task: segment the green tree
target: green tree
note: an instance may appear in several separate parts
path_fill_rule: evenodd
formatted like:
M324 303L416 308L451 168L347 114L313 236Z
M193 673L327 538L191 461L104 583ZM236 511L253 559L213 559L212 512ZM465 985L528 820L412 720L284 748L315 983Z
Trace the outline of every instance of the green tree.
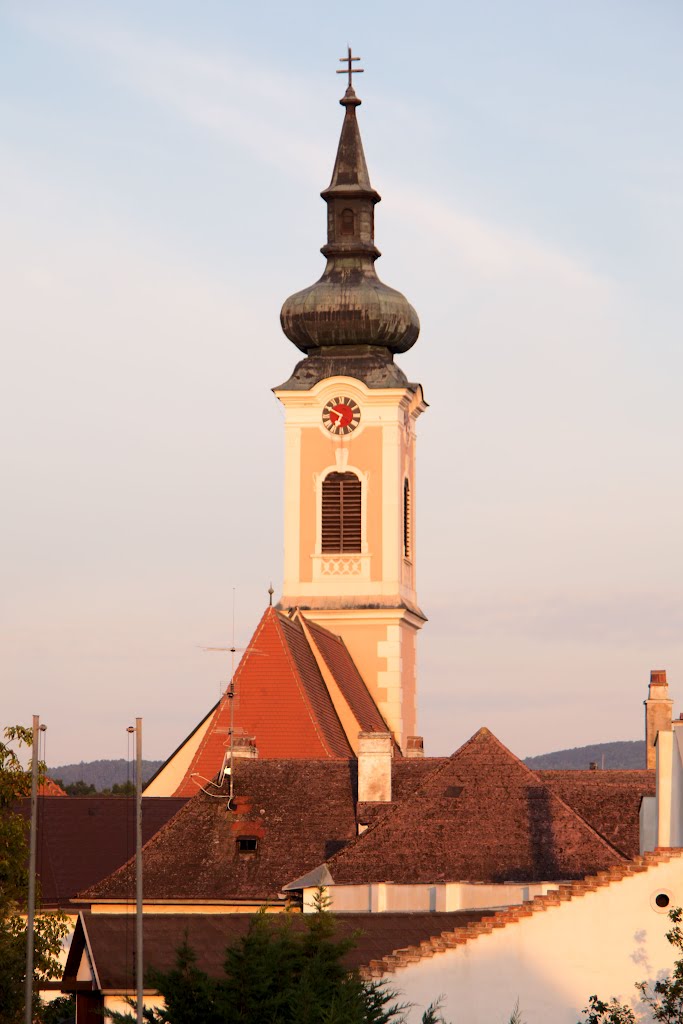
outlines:
M14 726L4 729L4 742L0 741L0 1024L20 1024L24 1015L24 995L26 960L26 922L22 913L27 889L27 822L16 810L17 801L29 795L31 790L31 772L23 767L13 744L17 747L32 744L32 730L21 726ZM64 914L37 914L34 932L34 961L37 980L51 980L61 977L61 967L57 958L69 926ZM39 1021L42 1007L37 994L34 999L34 1019ZM44 765L40 770L44 777Z
M60 1024L71 1019L75 1018L76 1008L75 996L62 996L48 1002L43 1003L40 1009L39 1019L41 1024Z
M97 791L93 784L88 784L81 780L64 785L62 781L58 779L54 780L64 789L68 796L84 796L95 795Z
M681 925L683 911L679 906L668 911L672 926L666 936L668 940L682 955L675 963L673 973L668 977L656 982L651 986L646 982L638 982L635 987L640 992L642 1004L648 1008L652 1021L662 1024L683 1024L683 932ZM584 1012L584 1019L578 1024L636 1024L637 1017L631 1008L613 998L608 1003L592 995Z
M135 784L130 780L123 783L114 783L111 788L111 795L116 795L132 797L135 796L136 790Z

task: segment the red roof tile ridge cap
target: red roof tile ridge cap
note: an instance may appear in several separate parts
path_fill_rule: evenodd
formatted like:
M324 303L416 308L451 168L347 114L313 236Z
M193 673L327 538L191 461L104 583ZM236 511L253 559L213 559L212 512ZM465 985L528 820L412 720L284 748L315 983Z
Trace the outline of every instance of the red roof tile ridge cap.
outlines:
M296 610L298 616L305 622L307 627L312 630L321 632L341 646L346 646L341 635L334 633L314 620L305 615L298 607Z
M311 638L347 703L352 714L356 717L356 712L345 693L343 685L337 677L332 666L321 649L315 635L316 629L327 637L334 641L347 657L365 691L366 696L375 709L379 718L384 724L387 731L391 732L386 720L375 699L353 658L342 636L335 634L309 619L297 609L299 617L302 621L304 630L308 630L312 634ZM400 751L399 747L394 737L394 746Z
M453 760L463 753L467 748L479 741L484 740L490 741L518 765L523 768L525 772L541 781L538 773L527 765L515 754L486 726L481 726L473 735L451 754L449 760Z
M583 879L565 883L543 895L538 895L531 899L495 912L490 919L486 917L457 928L430 936L418 945L396 949L378 960L373 960L359 968L362 977L379 977L386 973L394 973L397 967L443 952L454 946L475 940L481 935L490 934L494 927L498 929L511 924L516 924L537 913L560 907L565 903L586 895L586 886L596 881L599 888L604 888L642 872L642 864L626 864L617 871L611 869ZM683 855L683 847L671 848L657 847L646 866L647 870L669 860L672 856L679 857Z
M323 749L329 758L332 753L320 729L319 724L312 708L308 693L300 676L297 665L286 639L283 627L285 622L292 627L300 629L306 643L308 642L302 626L281 612L277 612L275 608L271 608L266 611L272 611L276 617L275 621L277 633L279 639L307 711L315 732ZM334 710L336 715L336 710L332 704ZM323 686L327 689L323 681Z

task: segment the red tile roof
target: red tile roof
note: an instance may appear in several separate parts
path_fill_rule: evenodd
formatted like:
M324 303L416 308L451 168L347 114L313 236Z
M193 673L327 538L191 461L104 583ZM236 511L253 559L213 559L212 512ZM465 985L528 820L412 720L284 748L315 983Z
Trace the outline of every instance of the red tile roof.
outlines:
M326 863L335 883L391 882L409 884L461 881L500 883L542 881L579 878L588 873L624 862L621 854L603 838L486 729L482 729L449 758L428 773L411 796L380 817L369 829Z
M54 780L48 777L45 777L38 790L39 796L62 796L64 797L68 795L64 789Z
M393 881L399 883L454 881L547 881L574 878L623 863L624 858L547 785L483 729L450 758L392 760L392 804L357 804L357 761L325 759L237 760L234 775L237 810L227 811L227 786L220 793L222 800L200 793L146 845L144 853L145 896L151 900L263 901L276 898L284 886L326 862L335 882ZM88 900L128 898L133 891L134 869L132 861L85 893ZM598 779L590 785L578 783L575 789L586 794L584 812L596 816L602 802ZM627 797L624 814L629 829L637 828L638 810L632 798L638 780L623 785ZM240 835L259 839L257 857L240 857L235 843ZM357 837L357 821L374 821L362 837Z
M275 900L283 885L325 861L356 834L356 760L303 759L283 760L240 759L236 764L234 780L237 810L227 811L227 784L216 798L201 792L189 801L180 813L145 846L143 856L145 900ZM87 900L128 898L134 890L134 865L133 860L83 894ZM240 856L236 841L239 836L257 837L259 844L256 856Z
M388 727L382 716L346 647L342 638L302 615L313 640L358 722L362 731L375 732L387 732Z
M135 801L125 797L48 797L40 797L38 804L37 871L40 879L41 901L44 907L67 907L71 898L79 891L107 876L132 855L135 845ZM143 798L143 841L150 839L187 801L175 798ZM30 799L25 799L18 805L19 812L26 818L30 818Z
M234 683L234 714L236 735L254 736L260 758L346 758L352 756L352 751L301 625L272 608L268 607L235 674ZM219 772L229 745L230 699L224 696L175 795L189 796L197 793L199 782L195 775L209 781Z

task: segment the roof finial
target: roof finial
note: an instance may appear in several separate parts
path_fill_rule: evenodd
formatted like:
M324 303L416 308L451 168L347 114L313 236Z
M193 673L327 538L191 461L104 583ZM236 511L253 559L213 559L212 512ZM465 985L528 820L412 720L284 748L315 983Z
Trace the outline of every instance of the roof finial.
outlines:
M269 606L273 607L272 606L273 602L274 589L272 585L272 580L267 591L269 595Z
M348 74L348 87L353 93L352 75L355 73L364 73L364 69L353 67L353 62L361 61L361 57L353 57L350 45L347 48L347 56L343 58L339 58L339 62L348 64L346 68L337 70L336 73L341 74Z

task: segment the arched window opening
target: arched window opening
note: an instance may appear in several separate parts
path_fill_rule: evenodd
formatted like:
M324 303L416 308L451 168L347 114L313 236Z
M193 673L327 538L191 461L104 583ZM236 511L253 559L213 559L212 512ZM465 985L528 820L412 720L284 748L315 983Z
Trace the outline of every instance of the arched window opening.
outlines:
M352 236L354 233L354 214L352 210L348 208L346 208L341 211L340 220L340 234L343 236Z
M355 474L332 472L322 482L322 515L321 548L323 553L337 553L350 552L359 553L361 549L361 482Z
M403 554L405 559L411 559L411 500L409 480L405 478L403 492Z

